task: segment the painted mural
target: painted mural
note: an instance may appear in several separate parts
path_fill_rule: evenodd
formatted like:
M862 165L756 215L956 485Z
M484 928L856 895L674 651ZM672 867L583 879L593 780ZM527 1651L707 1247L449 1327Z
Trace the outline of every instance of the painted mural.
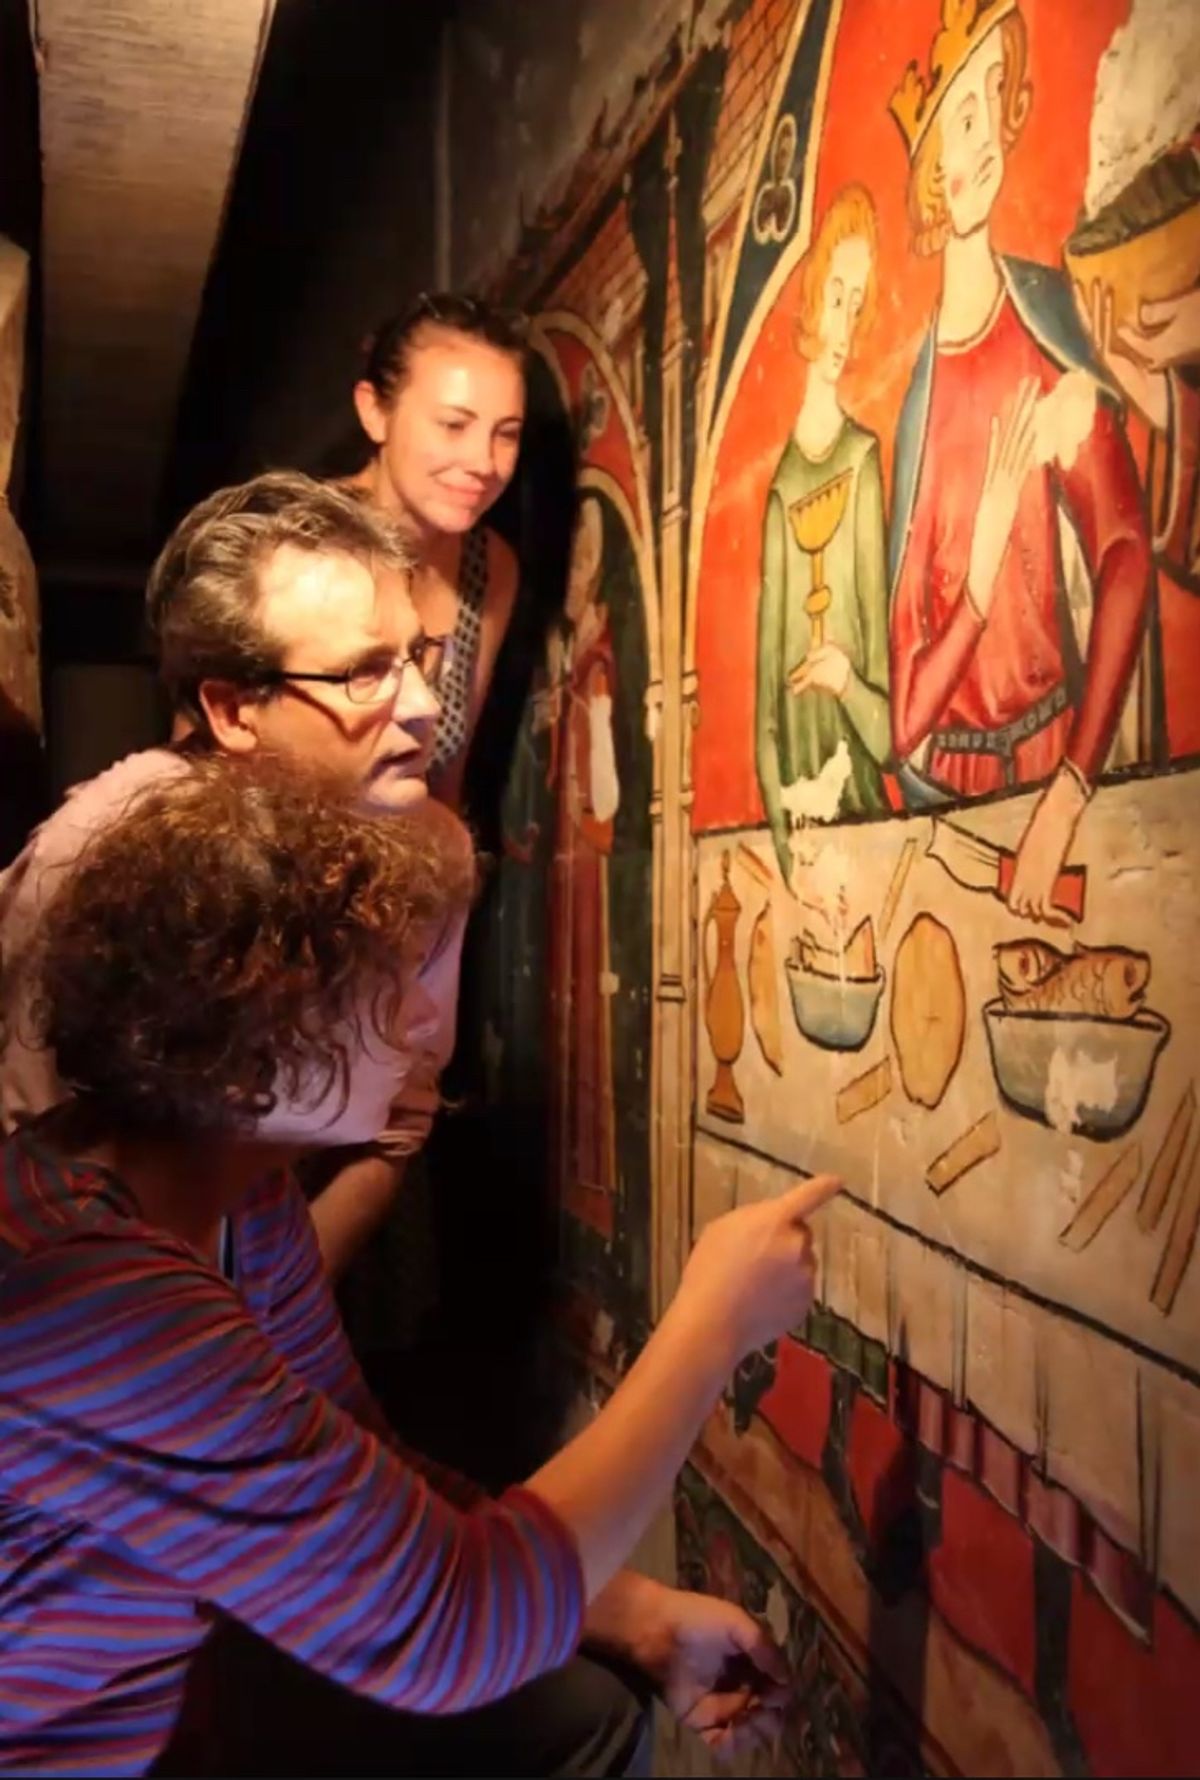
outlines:
M672 1287L696 1229L719 1211L819 1168L841 1172L847 1191L822 1215L820 1304L807 1325L744 1365L698 1447L678 1505L683 1568L710 1584L732 1566L808 1675L782 1758L786 1772L1192 1773L1200 1762L1200 1543L1192 1501L1200 1464L1200 1127L1195 1096L1200 973L1200 20L1189 0L735 0L710 32L688 24L557 200L532 218L506 287L536 312L535 347L578 450L578 501L565 607L546 638L507 793L500 935L511 963L493 989L496 1058L536 1055L548 1087L550 1164L578 1317L598 1370L617 1371Z

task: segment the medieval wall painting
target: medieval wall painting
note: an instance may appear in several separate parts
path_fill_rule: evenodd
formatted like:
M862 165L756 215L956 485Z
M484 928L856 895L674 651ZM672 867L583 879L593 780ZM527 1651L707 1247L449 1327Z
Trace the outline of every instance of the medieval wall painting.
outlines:
M1162 1417L1195 1428L1200 1279L1190 1263L1200 1214L1192 1034L1200 1009L1193 937L1200 785L1196 775L1194 566L1200 278L1200 52L1181 6L1071 10L998 1L889 9L848 0L832 27L798 227L761 284L733 354L718 340L692 534L698 721L693 757L699 918L723 940L697 996L697 1198L710 1207L736 1196L776 1190L791 1169L836 1168L849 1185L823 1229L826 1306L1008 1445L1194 1610L1200 1601L1191 1535L1162 1517L1161 1479L1194 1453L1194 1434L1164 1449ZM1071 1402L1097 1376L1126 1382L1089 1415ZM1021 1307L995 1324L996 1286ZM750 197L746 231L763 251ZM762 515L755 549L745 510Z
M700 907L729 929L724 975L736 965L735 880L774 904L773 929L742 924L749 1013L790 1002L782 1060L756 1047L735 1074L736 999L716 980L698 1007L698 1056L716 1059L723 1090L699 1105L699 1124L791 1164L886 1180L890 1214L992 1267L1182 1357L1195 1337L1197 1301L1180 1262L1195 1230L1185 1207L1169 1254L1132 1260L1112 1264L1126 1221L1144 1238L1158 1233L1167 1172L1184 1179L1190 1058L1169 1040L1195 1018L1198 992L1187 943L1197 788L1190 772L1148 782L1139 774L1190 757L1188 661L1165 675L1163 654L1192 570L1161 524L1165 505L1195 532L1196 415L1186 438L1138 421L1186 416L1197 345L1186 334L1200 285L1195 53L1181 6L1110 7L1092 26L1102 58L1074 51L1076 144L1064 150L1063 77L1044 76L1056 103L1036 105L1039 74L1068 33L1051 8L946 3L924 37L915 10L846 6L829 64L824 129L811 154L811 228L779 256L724 388L711 387L710 498L694 515L699 723L694 754ZM1082 218L1065 235L1020 192L1022 139L1079 163L1069 203ZM738 515L761 488L761 548L747 551ZM1141 1175L1158 1167L1145 1208L1110 1223ZM858 122L877 73L881 148ZM855 85L854 127L839 127L839 71ZM1181 341L1172 368L1146 342L1160 326ZM910 298L904 255L926 276ZM762 809L770 836L738 824ZM1164 457L1179 488L1163 501ZM1112 320L1118 286L1127 322Z
M555 1080L554 1169L599 1362L617 1366L700 1225L733 1202L782 1190L798 1171L836 1169L847 1186L820 1221L821 1301L806 1327L748 1361L705 1431L679 1510L689 1564L714 1575L730 1543L766 1554L798 1648L805 1612L869 1697L907 1713L912 1759L941 1772L1189 1771L1196 1766L1200 1544L1191 1498L1200 1458L1200 1152L1195 1043L1200 1017L1200 168L1200 31L1188 0L732 0L717 42L681 39L644 84L640 111L595 138L567 200L531 225L515 283L541 312L539 349L574 425L582 472L569 595L522 732L541 830L549 1003L540 1012ZM851 1737L836 1753L839 1772L871 1771L878 1753Z

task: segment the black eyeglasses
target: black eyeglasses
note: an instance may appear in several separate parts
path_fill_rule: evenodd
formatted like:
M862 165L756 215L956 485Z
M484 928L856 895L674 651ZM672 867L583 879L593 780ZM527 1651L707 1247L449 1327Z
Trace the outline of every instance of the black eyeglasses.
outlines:
M340 672L300 672L280 669L258 675L255 682L261 685L281 685L293 682L314 683L341 686L352 704L366 705L394 698L399 690L406 667L413 664L427 685L434 689L438 683L450 639L448 635L420 637L404 652L383 663L375 662L351 667Z

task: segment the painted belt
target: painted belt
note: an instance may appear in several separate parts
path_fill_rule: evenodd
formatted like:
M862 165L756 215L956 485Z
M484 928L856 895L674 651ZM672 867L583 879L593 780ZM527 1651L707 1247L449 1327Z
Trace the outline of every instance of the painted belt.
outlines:
M1069 707L1070 702L1065 684L1060 683L1010 723L993 729L967 727L934 732L932 742L934 748L948 753L975 754L981 753L998 757L1004 764L1006 784L1014 782L1014 756L1017 745L1038 733Z

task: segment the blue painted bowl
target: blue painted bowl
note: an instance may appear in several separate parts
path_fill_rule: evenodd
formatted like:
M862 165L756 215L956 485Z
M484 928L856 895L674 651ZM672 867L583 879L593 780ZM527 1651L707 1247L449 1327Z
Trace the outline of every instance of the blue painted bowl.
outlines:
M854 1051L863 1047L873 1030L886 979L882 966L872 979L846 979L821 975L806 971L794 960L788 959L786 967L795 1020L802 1035L821 1048L838 1051Z
M1017 1112L1054 1128L1101 1140L1119 1137L1134 1125L1146 1105L1158 1057L1171 1035L1170 1023L1159 1013L1143 1009L1130 1020L1119 1021L1080 1015L1009 1011L999 997L985 1004L983 1015L997 1085L1006 1102Z

